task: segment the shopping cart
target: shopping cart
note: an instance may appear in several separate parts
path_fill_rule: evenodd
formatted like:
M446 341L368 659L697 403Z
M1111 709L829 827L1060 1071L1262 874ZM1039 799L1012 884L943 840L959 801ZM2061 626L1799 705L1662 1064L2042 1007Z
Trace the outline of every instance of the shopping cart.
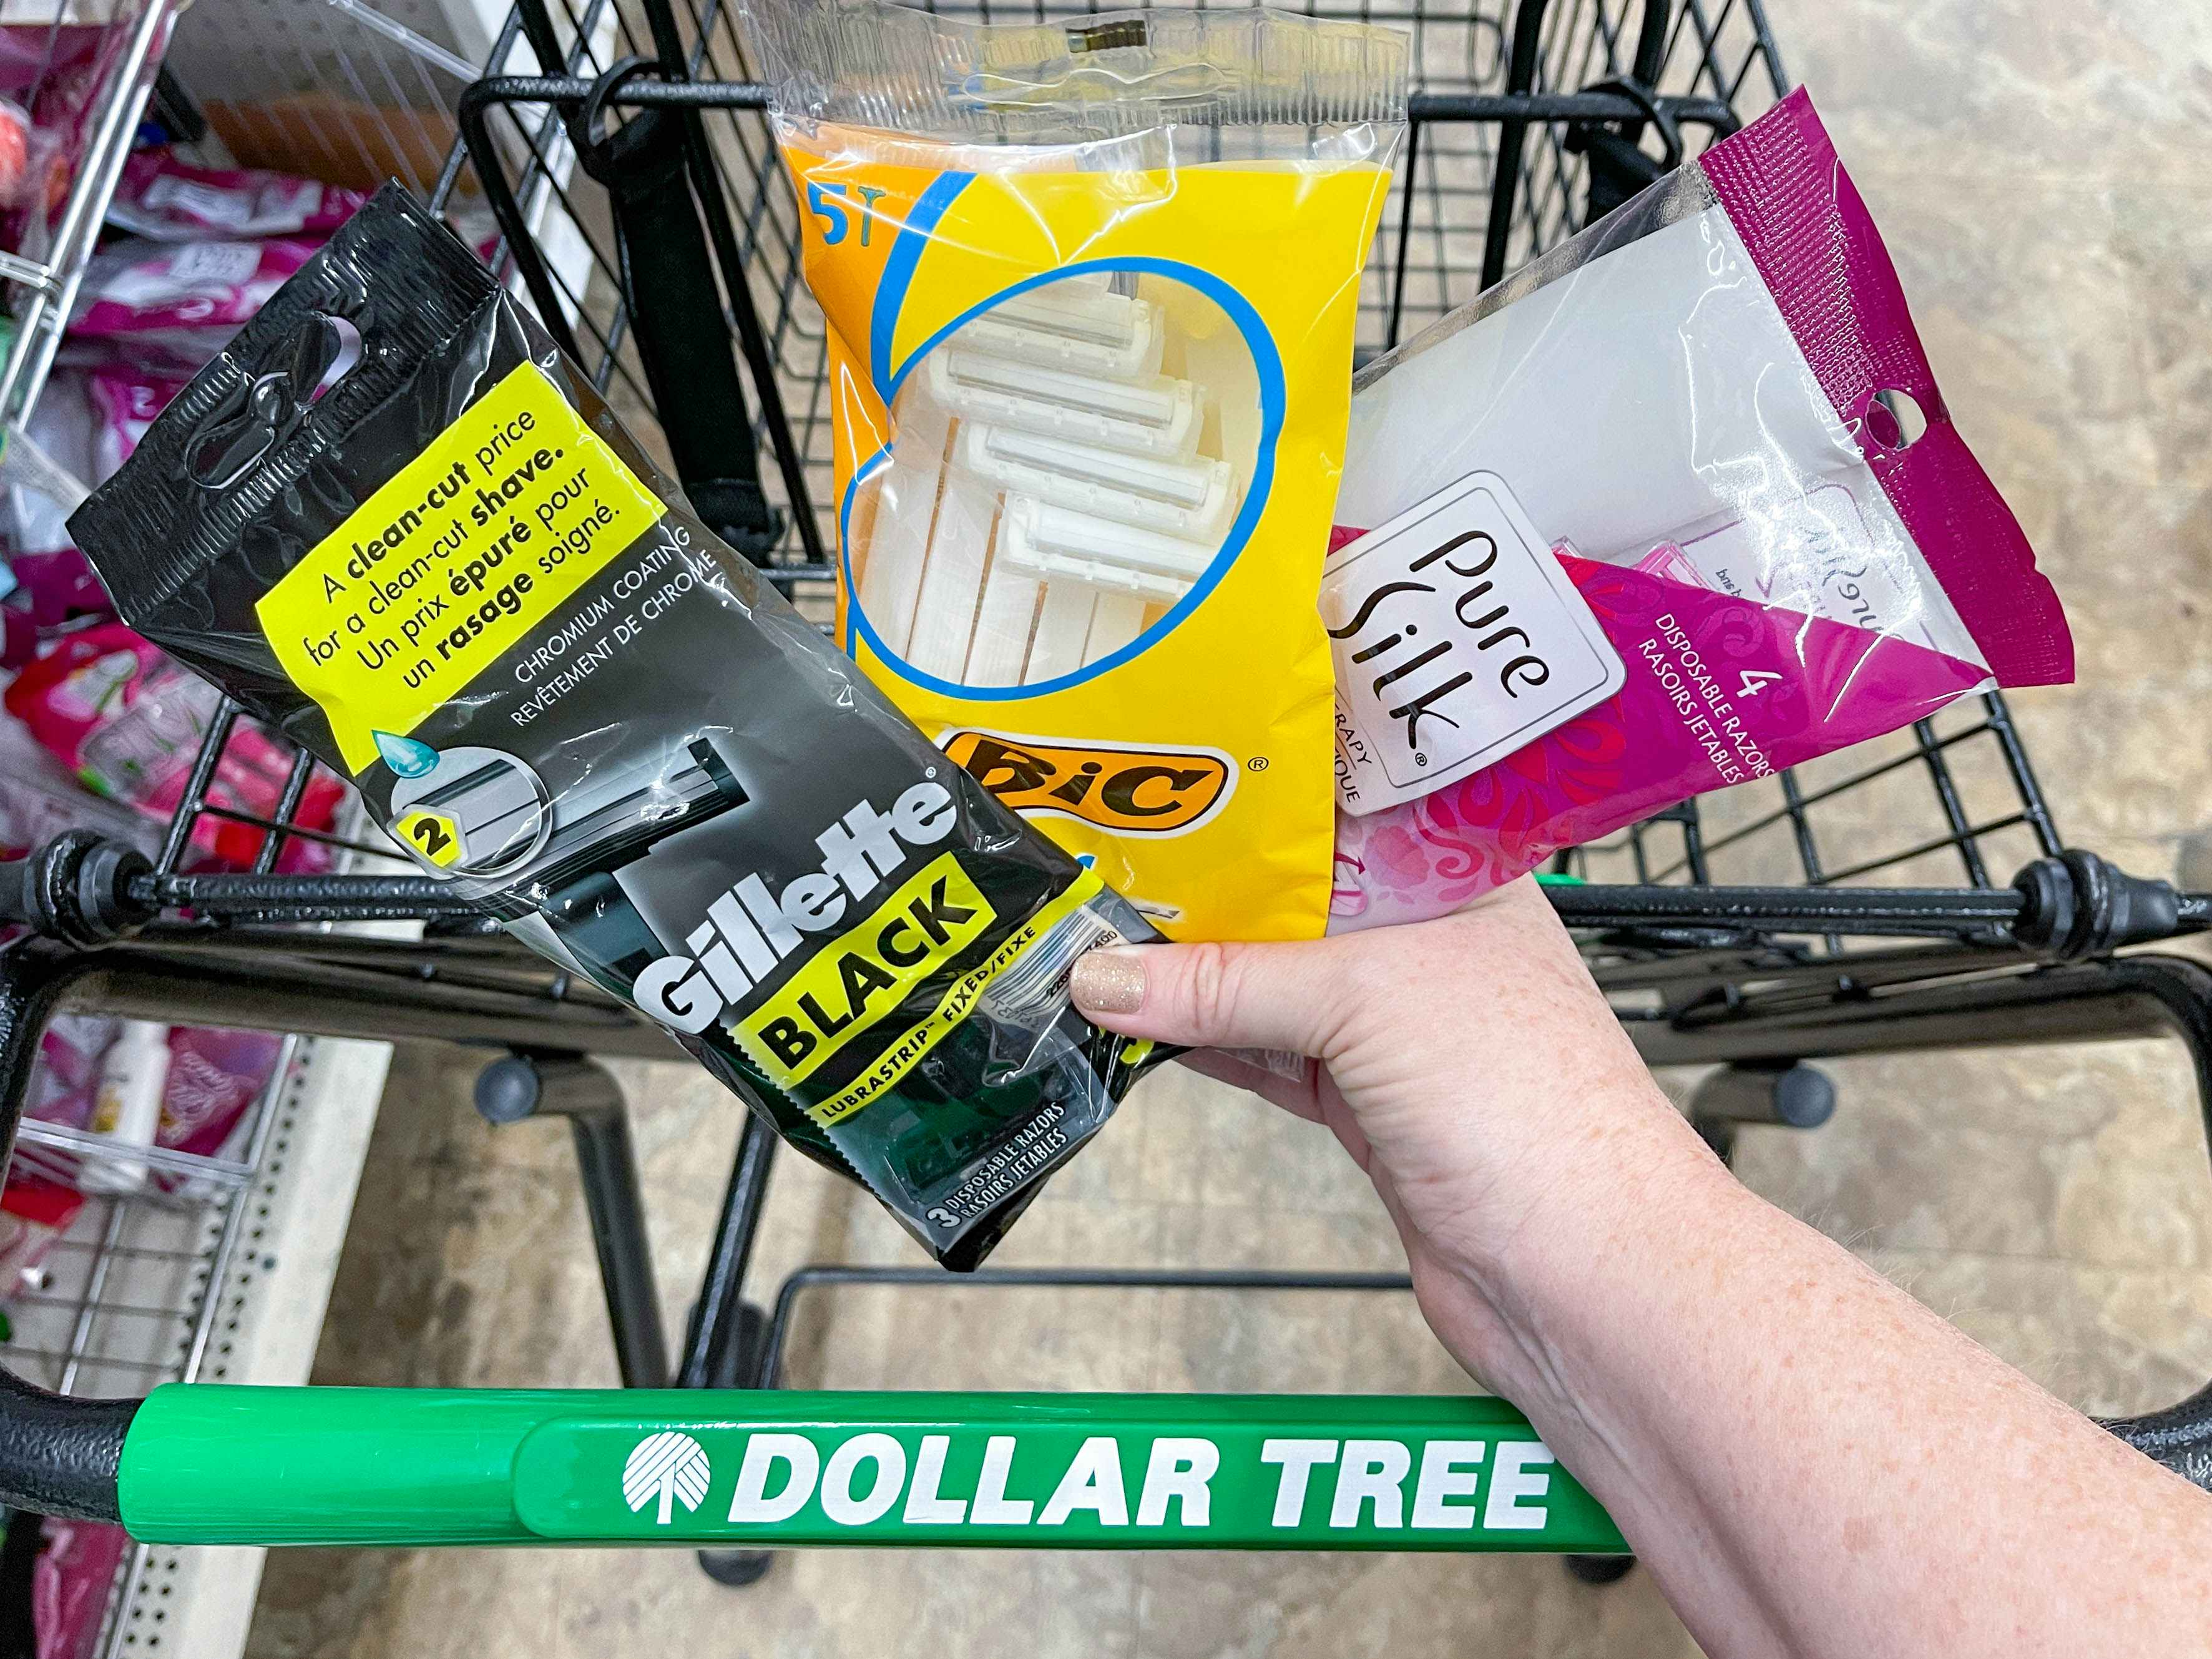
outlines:
M0 1401L0 1498L38 1510L123 1521L143 1540L267 1543L688 1542L729 1583L757 1577L771 1547L803 1543L1521 1550L1617 1554L1623 1541L1601 1510L1500 1401L1393 1397L831 1394L781 1388L795 1309L833 1285L1150 1287L1274 1294L1407 1289L1400 1275L1067 1268L987 1270L955 1281L927 1267L808 1267L757 1303L744 1282L775 1145L757 1121L744 1127L690 1330L672 1367L659 1327L620 1097L597 1056L672 1057L665 1038L623 1005L524 953L430 878L362 869L312 878L274 873L312 765L300 756L279 813L257 819L210 803L206 791L236 715L213 729L158 859L79 833L25 861L19 910L33 935L0 956L0 1121L13 1126L37 1030L64 1006L344 1036L448 1038L490 1048L477 1104L495 1121L556 1113L574 1122L626 1391L266 1390L172 1384L143 1401L81 1401L9 1381ZM1718 1145L1741 1121L1818 1121L1833 1102L1809 1060L1879 1052L2176 1034L2212 1103L2212 971L2140 946L2212 926L2212 902L2064 848L2002 700L1993 696L1827 766L1665 812L1614 841L1563 856L1551 895L1651 1063L1719 1065L1692 1109ZM565 75L486 78L464 100L465 153L504 233L497 257L617 407L805 606L825 605L829 438L823 325L798 276L799 220L760 116L764 96L722 0L644 0L634 9L526 0L508 27ZM1383 349L1759 112L1785 87L1758 0L1521 0L1504 11L1382 0L1343 12L1409 29L1420 84L1409 149L1363 291L1360 349ZM1447 1527L1406 1528L1380 1504L1331 1504L1331 1481L1355 1464L1367 1474L1442 1467L1468 1496ZM2212 1486L2212 1388L2164 1413L2109 1425L2153 1456ZM188 875L179 863L195 823L212 815L270 831L252 872ZM1110 1468L1127 1513L1053 1502L1077 1472ZM1885 824L1917 822L1886 851L1868 840L1861 803L1879 796ZM701 422L740 383L753 412L734 428ZM323 836L356 859L379 860L374 842ZM720 388L696 408L672 395L678 383ZM569 143L586 177L570 182L554 162ZM979 18L1053 14L979 3Z

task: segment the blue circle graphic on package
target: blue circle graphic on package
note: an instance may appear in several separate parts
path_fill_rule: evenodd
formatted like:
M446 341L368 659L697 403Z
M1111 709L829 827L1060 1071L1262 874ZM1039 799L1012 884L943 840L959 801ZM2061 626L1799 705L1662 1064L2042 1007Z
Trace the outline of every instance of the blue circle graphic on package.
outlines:
M1145 269L1096 269L1019 287L962 318L902 368L892 407L893 446L867 482L868 500L844 515L853 605L879 653L916 683L1002 695L1070 684L1149 647L1201 599L1249 532L1264 495L1262 370L1245 325L1205 289L1153 261Z

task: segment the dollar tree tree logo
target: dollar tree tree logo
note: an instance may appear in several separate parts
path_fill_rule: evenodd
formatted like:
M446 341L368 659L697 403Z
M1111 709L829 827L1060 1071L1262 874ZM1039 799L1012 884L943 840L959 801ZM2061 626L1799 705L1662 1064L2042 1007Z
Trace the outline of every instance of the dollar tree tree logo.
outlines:
M657 1502L656 1524L666 1526L672 1522L674 1505L680 1502L686 1512L696 1511L707 1495L711 1478L711 1464L704 1448L690 1435L673 1431L662 1431L646 1437L632 1449L625 1462L622 1484L624 1500L632 1512L642 1511L648 1504Z

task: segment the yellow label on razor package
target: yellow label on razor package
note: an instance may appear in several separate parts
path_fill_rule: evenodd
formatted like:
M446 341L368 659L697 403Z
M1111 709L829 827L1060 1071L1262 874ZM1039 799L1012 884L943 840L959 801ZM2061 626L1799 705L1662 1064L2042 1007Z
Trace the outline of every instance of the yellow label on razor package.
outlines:
M1040 146L1002 164L989 152L945 145L945 167L923 167L927 141L825 125L783 133L803 211L805 275L828 320L842 643L899 706L1007 805L1079 855L1167 935L1194 939L1308 937L1323 931L1333 885L1333 665L1316 608L1344 445L1359 274L1391 177L1375 163L1226 163L1122 168Z
M430 862L444 869L459 863L465 850L465 841L459 823L449 815L426 808L406 812L393 820L391 830L396 838L416 848Z
M404 735L463 690L602 567L651 528L664 512L660 501L585 423L542 370L524 362L477 401L261 598L256 609L262 629L284 671L325 713L340 752L357 775L378 757L376 732Z
M809 1115L825 1128L844 1120L878 1098L951 1030L972 1013L989 985L1079 908L1100 895L1103 884L1093 872L1088 872L1000 944L988 960L959 977L927 1016L885 1047L875 1065L840 1093L806 1107Z
M774 1082L787 1089L803 1080L851 1040L895 1010L909 991L972 944L996 919L996 912L954 854L939 855L887 897L866 919L823 946L778 991L733 1029Z

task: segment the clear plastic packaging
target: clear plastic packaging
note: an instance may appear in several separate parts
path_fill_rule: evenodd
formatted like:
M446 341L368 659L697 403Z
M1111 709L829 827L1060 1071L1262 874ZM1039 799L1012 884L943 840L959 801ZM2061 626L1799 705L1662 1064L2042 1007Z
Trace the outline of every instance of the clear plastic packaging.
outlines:
M2072 650L2063 615L2017 525L1949 420L1882 242L1802 92L1359 375L1322 612L1337 648L1340 812L1333 930L1432 916L1534 866L1555 850L1601 837L1699 792L1753 779L1907 725L1977 690L2069 679Z
M975 24L865 0L754 0L744 11L773 89L772 118L804 210L804 272L828 319L843 643L873 680L988 789L1095 866L1172 937L1280 938L1318 933L1328 908L1329 659L1313 604L1341 453L1358 283L1404 128L1408 42L1396 30L1268 11L1103 13L1066 24Z
M191 163L167 149L141 150L128 158L106 214L107 222L141 238L167 243L277 236L321 239L339 225L368 199L362 192L264 170L206 167Z
M106 622L65 634L22 669L3 694L6 710L86 787L110 799L125 803L157 822L167 822L183 798L195 757L218 711L220 693L119 622ZM262 819L273 817L288 782L292 756L247 721L236 727L209 783L209 799L215 805ZM204 814L194 826L193 847L233 868L251 867L267 833L251 823ZM343 791L334 779L318 773L304 789L292 820L313 831L332 829ZM283 873L318 873L332 867L329 848L318 842L291 836L279 854L277 867Z
M70 548L65 520L87 495L93 467L94 425L82 376L64 369L52 375L27 427L0 433L0 490L4 490L4 526L9 550L16 555L42 555Z
M159 850L161 827L154 820L120 804L88 796L18 720L0 713L0 776L8 786L0 791L0 858L21 859L70 828L87 828L132 847L150 858ZM13 936L0 930L0 940Z

